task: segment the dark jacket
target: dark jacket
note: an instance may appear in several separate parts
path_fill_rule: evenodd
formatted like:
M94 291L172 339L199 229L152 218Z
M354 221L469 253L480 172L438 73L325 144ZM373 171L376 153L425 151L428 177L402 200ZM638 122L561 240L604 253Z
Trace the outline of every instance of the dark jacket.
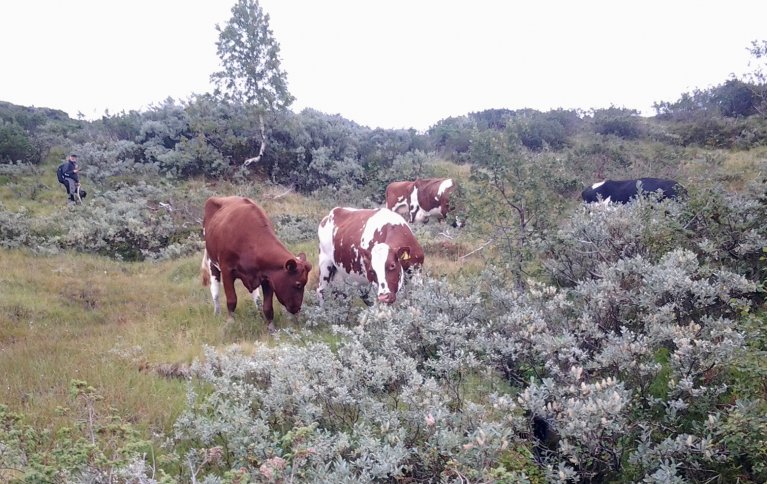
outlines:
M76 162L69 160L64 170L64 177L73 179L75 182L79 182L79 174L74 170L78 170L78 166Z

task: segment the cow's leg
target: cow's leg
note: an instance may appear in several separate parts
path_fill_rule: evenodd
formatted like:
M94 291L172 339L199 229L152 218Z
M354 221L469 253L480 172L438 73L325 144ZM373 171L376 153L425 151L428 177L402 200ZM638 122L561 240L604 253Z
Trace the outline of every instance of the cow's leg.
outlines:
M261 284L263 295L263 312L266 319L268 323L268 329L270 333L275 331L273 323L274 314L273 303L273 290L270 284L266 280Z
M230 272L222 269L221 273L223 285L227 303L228 315L228 320L233 320L237 302L237 298L235 289L234 284L234 278Z
M324 302L324 290L329 286L335 275L337 270L331 258L326 255L321 253L319 263L319 269L320 271L318 288L316 290L320 306L322 306Z
M420 214L419 211L419 205L414 205L416 206L412 206L409 210L409 221L410 223L414 223L417 219Z
M214 314L217 315L220 313L221 309L220 305L219 300L221 277L221 272L214 268L215 267L210 267L210 290L213 303L214 307Z

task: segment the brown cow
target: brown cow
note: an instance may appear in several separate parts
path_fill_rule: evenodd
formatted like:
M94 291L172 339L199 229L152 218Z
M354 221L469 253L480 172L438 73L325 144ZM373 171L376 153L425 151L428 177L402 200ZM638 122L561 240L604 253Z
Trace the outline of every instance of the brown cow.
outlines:
M432 179L418 179L414 182L406 181L393 182L388 185L386 191L386 204L387 208L403 215L412 223L417 222L427 223L430 216L436 216L440 221L446 218L448 213L451 209L449 200L457 187L451 178L434 178ZM457 218L453 226L459 226L463 225Z
M319 258L320 279L317 293L322 304L324 290L331 282L338 271L342 272L345 276L364 284L375 284L379 301L387 303L395 303L397 291L402 287L405 274L422 265L424 260L424 253L405 220L398 214L385 208L375 209L337 208L332 210L321 222L318 231L320 253Z
M299 312L303 301L305 287L311 267L303 252L295 257L275 235L274 227L262 208L250 199L236 196L224 197L211 197L206 201L203 225L205 248L201 270L203 286L209 284L216 314L220 313L220 306L218 301L219 283L223 282L229 319L233 318L237 300L234 283L239 278L258 305L257 289L261 286L263 293L263 312L271 332L274 328L273 323L274 313L272 295L276 295L280 303L292 314Z

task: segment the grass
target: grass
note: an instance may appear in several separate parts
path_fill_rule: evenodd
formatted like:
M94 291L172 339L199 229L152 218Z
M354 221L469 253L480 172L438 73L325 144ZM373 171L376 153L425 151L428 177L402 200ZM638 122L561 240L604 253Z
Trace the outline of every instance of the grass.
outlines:
M41 257L22 251L0 251L0 266L7 268L0 277L3 290L0 298L0 386L3 390L0 402L29 417L34 424L58 427L68 423L57 407L66 405L70 380L83 380L96 387L105 398L104 408L113 407L124 418L144 425L153 432L166 432L185 402L186 382L161 376L154 370L162 366L187 364L202 356L204 345L220 346L245 341L270 339L262 319L242 286L238 285L240 301L235 323L226 326L224 316L213 316L209 292L199 282L199 261L197 256L161 263L121 263L95 256L72 254ZM278 327L291 324L278 307L276 321Z
M2 251L0 255L0 265L6 269L0 277L0 283L4 289L0 300L0 348L0 383L4 391L3 403L31 418L37 424L65 425L56 409L66 404L70 379L85 380L105 395L105 404L134 421L145 423L154 430L167 430L183 402L185 383L138 371L141 363L191 359L199 354L202 342L212 340L211 318L202 311L202 288L194 288L191 279L168 283L171 266L189 264L188 260L162 264L130 265L92 256L70 254L51 257L39 257L20 251Z
M102 409L114 409L117 415L145 430L147 435L167 433L185 403L187 381L166 377L157 369L187 365L203 355L203 347L238 344L246 349L253 341L274 343L261 314L242 285L237 282L238 300L235 322L226 325L224 315L214 316L209 290L201 285L199 277L201 254L170 261L126 263L99 256L71 253L43 257L23 250L0 250L0 351L0 403L26 415L32 425L57 429L71 424L72 413L61 408L73 403L69 396L70 380L82 380L95 387L104 398ZM467 271L478 272L484 266L480 253L463 260L459 258L480 244L457 230L447 234L445 224L414 228L427 254L425 271L433 276L452 275ZM331 207L327 204L273 188L260 193L256 198L270 216L286 213L304 216L318 223ZM315 239L287 245L293 253L304 252L314 265L306 291L305 304L316 304L318 244ZM35 199L21 197L30 214L42 214L51 209L57 194L49 191ZM276 303L275 325L279 328L301 328L302 316L293 317ZM28 180L12 189L25 192L31 189ZM235 187L214 186L214 193L231 192ZM6 184L0 196L4 200L11 198ZM318 331L317 338L321 340L331 337ZM243 195L252 191L239 187Z
M238 304L234 323L226 323L225 315L214 316L208 288L201 286L199 272L202 253L164 262L121 262L102 256L72 253L43 256L24 250L0 250L0 376L0 404L25 416L26 423L38 429L63 430L82 420L83 407L70 394L72 380L88 382L103 399L96 403L100 417L117 416L133 425L148 440L158 442L171 433L174 422L187 403L188 386L198 383L185 379L183 369L203 356L205 347L237 346L244 352L255 351L256 343L284 344L284 340L268 333L262 314L242 285L237 282ZM274 219L286 213L317 225L335 204L330 201L304 196L280 187L252 184L239 185L197 179L167 190L167 199L190 226L202 217L202 206L207 196L239 195L251 197ZM474 237L469 230L458 230L433 222L412 227L426 254L424 271L431 276L455 278L463 274L476 274L485 267L485 256L493 255L493 245L471 253L486 241ZM16 211L23 207L31 218L47 216L65 204L52 167L33 168L34 173L0 185L0 198L8 211ZM294 253L304 252L314 266L305 292L304 307L316 304L318 244L315 236L308 240L285 245ZM275 303L275 326L282 329L303 329L307 314L291 315ZM339 337L324 328L315 328L293 340L294 344L318 340L335 348ZM468 183L469 165L438 164L438 173ZM482 391L473 380L466 389L471 393Z

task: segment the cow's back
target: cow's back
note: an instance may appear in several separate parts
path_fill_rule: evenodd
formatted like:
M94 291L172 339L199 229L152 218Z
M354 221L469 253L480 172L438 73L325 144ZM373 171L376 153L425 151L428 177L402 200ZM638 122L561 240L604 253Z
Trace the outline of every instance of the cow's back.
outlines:
M395 212L386 208L372 209L357 209L336 207L321 222L318 231L320 242L319 266L320 278L317 292L321 302L323 291L334 278L337 271L361 283L375 283L379 301L390 303L396 301L396 294L402 283L405 272L416 266L422 265L424 258L423 251L414 236L406 220Z
M410 195L414 186L414 182L410 181L395 181L397 182L392 182L387 185L385 197L386 199L386 207L391 210L395 210L395 207L401 202L406 202Z
M209 255L215 259L219 251L226 250L232 250L237 251L243 243L256 244L264 244L276 242L281 246L275 235L273 226L263 209L250 199L236 196L228 197L211 197L205 203L203 224L206 246Z
M422 179L416 181L416 187L418 190L418 201L422 209L427 211L437 207L447 200L455 188L453 180L449 178L433 178L431 179Z
M334 263L341 263L348 269L353 260L357 261L363 252L368 254L373 244L379 242L389 242L393 236L399 239L412 237L415 241L409 226L404 218L395 212L388 209L361 209L336 207L322 221L318 230L318 236L320 240L320 250L329 255L333 254Z
M369 252L361 244L362 234L365 228L366 222L374 210L337 207L321 220L318 230L318 234L320 253L320 267L324 264L323 258L327 258L335 266L341 268L348 274L355 274L364 279L366 277L361 262L365 255L369 257Z
M595 202L600 198L605 201L621 203L627 203L633 198L637 196L639 188L646 193L654 193L661 189L662 194L662 198L675 198L682 190L680 185L675 180L647 177L643 178L624 180L606 180L596 184L582 192L582 197L585 202Z
M366 250L369 248L367 244L362 245L365 240L365 233L368 228L368 222L378 213L380 209L356 209L352 208L336 207L331 212L329 216L323 221L323 226L328 218L332 218L333 230L331 236L336 249L352 251L361 249Z

